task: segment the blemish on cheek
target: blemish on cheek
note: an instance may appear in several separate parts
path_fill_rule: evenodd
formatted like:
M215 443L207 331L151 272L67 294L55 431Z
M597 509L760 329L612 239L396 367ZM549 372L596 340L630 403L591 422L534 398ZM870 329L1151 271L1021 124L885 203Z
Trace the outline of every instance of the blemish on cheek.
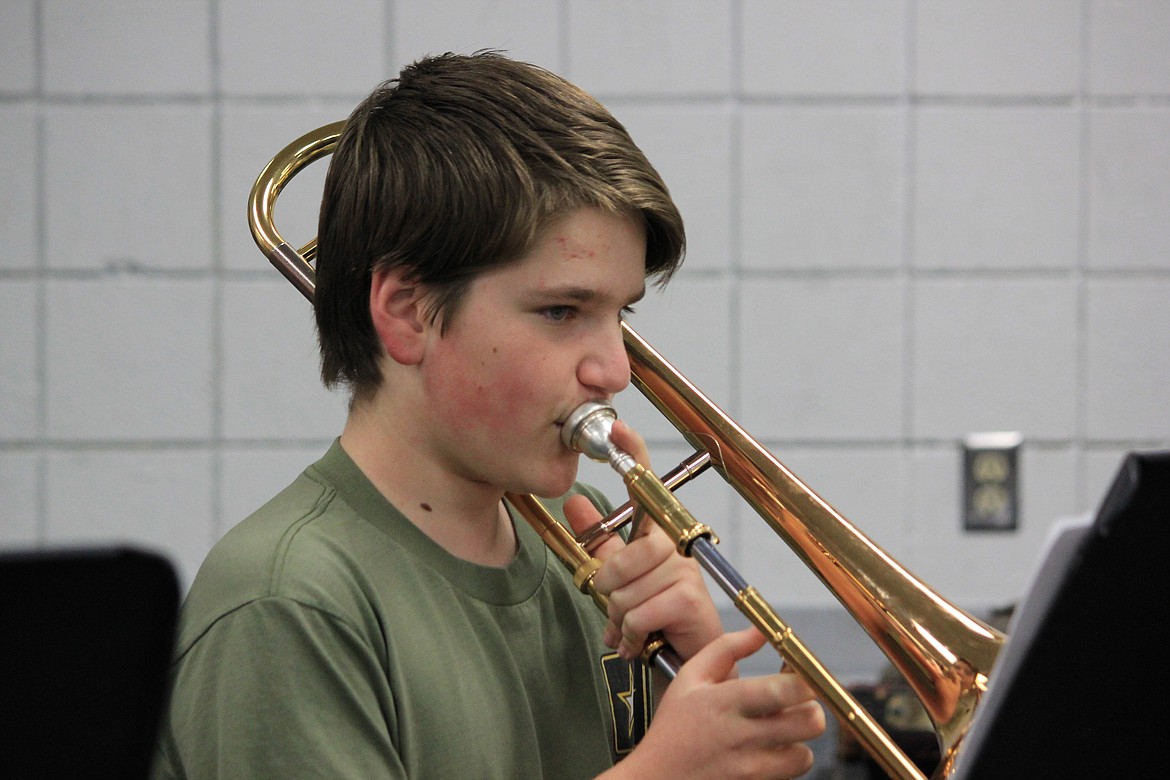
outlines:
M429 504L424 502L425 503L420 503L420 507L425 511L427 512L431 512L432 508Z

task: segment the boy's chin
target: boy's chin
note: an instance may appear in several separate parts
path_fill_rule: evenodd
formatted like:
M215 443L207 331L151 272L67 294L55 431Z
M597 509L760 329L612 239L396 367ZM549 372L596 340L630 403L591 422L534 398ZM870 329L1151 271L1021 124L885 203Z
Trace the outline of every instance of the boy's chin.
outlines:
M553 499L561 497L571 489L576 480L578 471L577 460L573 460L572 468L561 468L543 475L530 486L527 492L542 498Z

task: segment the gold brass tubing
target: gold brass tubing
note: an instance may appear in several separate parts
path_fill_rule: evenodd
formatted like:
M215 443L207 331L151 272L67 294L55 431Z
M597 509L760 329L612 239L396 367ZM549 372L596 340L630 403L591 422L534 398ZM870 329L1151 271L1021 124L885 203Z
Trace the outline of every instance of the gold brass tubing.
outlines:
M619 530L632 520L637 510L633 502L627 502L598 523L577 536L577 543L590 552L604 540ZM662 483L672 491L693 480L709 468L711 461L710 453L704 450L694 453L661 478Z
M277 199L289 180L312 162L333 152L345 121L338 121L305 134L286 147L273 158L259 175L251 191L248 206L248 221L254 240L276 268L308 299L312 300L315 287L315 273L309 261L317 248L315 239L298 252L287 243L276 228L273 219L273 211Z
M693 540L702 537L710 537L714 543L718 541L709 527L696 521L689 511L653 473L638 463L622 477L636 503L650 514L653 518L670 536L680 554L686 555Z
M753 586L749 586L735 595L736 606L768 639L770 643L796 673L800 674L820 696L822 700L853 733L874 759L890 777L908 780L925 780L925 776L872 717L804 645L788 625L784 623Z
M521 515L540 536L547 546L573 575L575 585L584 593L589 595L603 614L608 614L608 598L597 590L593 583L593 576L602 563L586 552L576 541L569 530L552 516L535 496L508 492L505 498ZM676 676L683 661L657 631L648 637L641 653L642 660L663 672L671 679Z
M597 591L592 582L593 575L600 566L600 562L591 556L576 543L571 534L561 523L557 521L537 499L530 495L508 493L505 498L523 516L562 563L573 575L575 585L584 593L590 596L601 611L608 612L608 598Z
M585 593L589 593L591 588L593 588L593 577L600 568L601 564L601 560L594 558L590 558L586 563L581 565L573 571L573 580L575 587Z

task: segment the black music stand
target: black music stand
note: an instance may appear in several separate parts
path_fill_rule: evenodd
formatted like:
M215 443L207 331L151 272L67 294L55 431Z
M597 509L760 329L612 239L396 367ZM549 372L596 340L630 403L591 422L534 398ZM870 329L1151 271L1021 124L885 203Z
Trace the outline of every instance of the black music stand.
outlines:
M992 683L960 754L956 780L986 780L1008 778L1170 777L1170 755L1165 746L1169 721L1162 653L1170 608L1170 452L1128 455L1092 524L1068 529L1056 540L1029 593L1016 612L1009 641L992 673Z
M121 548L115 549L0 554L0 778L147 777L165 694L179 600L179 585L172 565L156 554Z

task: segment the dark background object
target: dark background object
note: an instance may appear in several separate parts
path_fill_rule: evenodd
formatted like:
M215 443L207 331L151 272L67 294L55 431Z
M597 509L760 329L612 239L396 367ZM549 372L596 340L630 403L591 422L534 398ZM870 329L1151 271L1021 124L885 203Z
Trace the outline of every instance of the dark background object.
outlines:
M175 570L167 560L153 553L120 548L93 550L46 551L0 554L0 778L145 778L148 773L165 692L180 594Z
M1020 777L1086 778L1109 777L1141 778L1170 776L1170 755L1165 746L1170 720L1167 699L1167 673L1162 655L1170 606L1170 452L1128 455L1092 524L1068 540L1067 554L1046 565L1013 624L1009 644L992 675L992 687L968 739L956 777L965 780L985 780Z

